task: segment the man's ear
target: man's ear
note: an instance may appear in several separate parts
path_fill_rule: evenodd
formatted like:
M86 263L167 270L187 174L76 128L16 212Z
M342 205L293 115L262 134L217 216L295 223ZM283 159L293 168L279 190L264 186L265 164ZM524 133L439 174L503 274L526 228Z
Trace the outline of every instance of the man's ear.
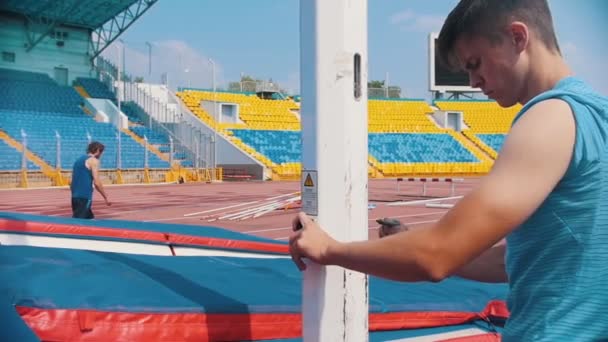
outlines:
M517 22L512 22L509 26L508 31L508 35L509 43L513 45L518 53L520 53L525 50L529 42L530 36L530 32L527 25L525 23L516 21Z

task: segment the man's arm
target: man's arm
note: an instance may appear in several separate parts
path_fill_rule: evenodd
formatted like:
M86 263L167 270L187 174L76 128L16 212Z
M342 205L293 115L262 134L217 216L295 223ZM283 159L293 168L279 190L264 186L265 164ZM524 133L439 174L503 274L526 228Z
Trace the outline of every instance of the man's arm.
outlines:
M506 245L503 243L494 246L484 252L478 257L473 260L456 271L453 275L472 280L490 283L504 283L508 282L508 279L505 268L505 258Z
M505 269L505 245L503 241L484 252L477 258L457 270L453 275L476 281L494 283L504 283L509 281ZM394 219L384 218L376 221L382 225L379 228L379 237L381 238L409 230L409 227Z
M111 205L106 194L102 183L99 174L99 161L95 158L90 158L88 161L89 164L91 169L93 179L93 183L96 189L102 196L107 205Z
M300 258L305 257L324 264L333 264L365 273L395 280L408 281L440 281L471 262L504 238L514 229L528 218L543 202L563 176L569 165L573 150L575 135L574 119L569 106L561 100L548 100L533 106L513 127L490 174L482 178L478 187L460 201L437 222L424 229L417 229L370 241L341 243L332 239L304 214L300 214L297 220L303 227L290 237L290 249L294 262L302 269L306 267Z

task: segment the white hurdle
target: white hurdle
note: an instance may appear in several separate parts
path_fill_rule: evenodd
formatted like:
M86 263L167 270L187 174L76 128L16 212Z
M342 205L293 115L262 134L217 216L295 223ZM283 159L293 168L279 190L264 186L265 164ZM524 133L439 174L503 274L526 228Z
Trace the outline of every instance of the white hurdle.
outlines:
M427 203L425 206L428 208L433 208L446 209L450 209L454 207L454 204L440 203Z
M424 204L425 205L431 204L437 202L453 200L458 200L462 198L464 196L451 196L453 197L438 198L421 200L407 201L403 201L395 202L387 204L387 206L411 206Z
M425 196L427 195L427 183L432 182L441 182L450 183L450 195L455 197L455 184L458 182L462 182L465 180L461 178L397 178L397 192L400 192L400 184L403 182L422 182L423 186L423 190L422 195Z

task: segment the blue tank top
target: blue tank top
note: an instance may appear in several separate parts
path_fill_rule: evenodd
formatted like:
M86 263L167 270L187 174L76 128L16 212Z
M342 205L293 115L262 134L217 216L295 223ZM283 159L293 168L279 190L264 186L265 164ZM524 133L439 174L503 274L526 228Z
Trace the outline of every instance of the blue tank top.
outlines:
M563 79L551 90L537 96L524 106L515 118L514 123L532 106L540 101L552 98L566 101L573 111L576 124L576 139L571 162L564 176L539 208L519 227L507 237L506 270L509 277L510 291L507 302L511 314L503 333L503 341L587 341L608 340L608 98L598 94L582 81L573 77Z
M93 191L93 181L92 172L86 167L85 163L91 156L85 155L77 159L73 166L72 180L71 187L72 194L72 198L77 198L92 199Z

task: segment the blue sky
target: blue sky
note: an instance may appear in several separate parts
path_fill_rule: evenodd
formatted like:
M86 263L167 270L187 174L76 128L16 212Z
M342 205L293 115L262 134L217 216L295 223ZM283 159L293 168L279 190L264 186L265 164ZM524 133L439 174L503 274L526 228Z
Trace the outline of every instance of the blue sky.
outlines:
M262 79L272 79L291 92L299 93L299 0L160 0L121 36L126 46L126 68L129 73L143 76L159 83L161 73L167 72L170 86L211 87L211 65L208 59L212 58L216 66L216 79L219 86L239 79L241 72ZM370 79L383 79L388 71L391 85L401 86L405 97L428 98L428 32L439 32L443 20L457 1L453 0L368 0L368 46ZM608 52L608 22L605 17L608 12L608 0L549 0L561 48L573 70L599 90L608 95L608 68L604 62ZM152 43L152 74L148 78L148 54L145 41ZM115 62L118 49L116 42L103 52Z

